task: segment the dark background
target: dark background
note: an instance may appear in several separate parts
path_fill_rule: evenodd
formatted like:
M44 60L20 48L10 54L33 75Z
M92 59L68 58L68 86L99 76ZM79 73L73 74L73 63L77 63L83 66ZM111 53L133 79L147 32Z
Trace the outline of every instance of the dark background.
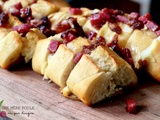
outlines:
M91 9L97 8L101 9L105 7L110 8L122 10L127 13L134 12L132 11L136 12L140 12L140 4L129 0L67 0L72 7L87 7ZM153 21L160 25L160 0L151 0L150 6L150 10L149 13L151 14L152 18Z

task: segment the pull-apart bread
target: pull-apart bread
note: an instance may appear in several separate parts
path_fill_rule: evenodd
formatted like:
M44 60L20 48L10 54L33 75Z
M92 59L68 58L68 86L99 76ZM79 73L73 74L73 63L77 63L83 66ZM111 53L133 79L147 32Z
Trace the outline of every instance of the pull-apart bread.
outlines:
M7 69L19 62L22 58L27 64L30 60L34 71L44 76L44 79L49 79L59 86L61 94L68 98L79 99L87 105L90 106L103 100L109 98L118 94L126 88L136 85L137 81L137 77L134 70L138 70L144 67L148 74L160 82L160 77L159 73L160 69L160 55L158 54L160 50L160 27L152 21L150 15L148 14L141 16L137 13L133 12L129 14L125 13L122 11L105 8L101 10L97 9L91 10L87 8L83 8L59 7L49 1L43 0L7 0L6 2L0 1L1 8L0 31L0 67Z
M151 68L150 64L154 63L150 61L152 60L146 59L142 56L141 55L150 45L153 41L159 37L160 33L160 27L155 23L151 20L151 18L150 14L146 14L141 16L137 13L133 12L129 14L124 13L123 11L110 9L105 8L101 10L96 10L98 9L92 10L79 8L63 8L65 9L60 9L60 11L50 15L49 18L51 22L51 29L55 29L55 22L64 20L62 19L66 19L69 17L73 17L77 18L78 23L81 25L88 39L93 40L99 38L103 38L106 45L112 49L116 52L124 59L129 63L131 64L134 69L138 70L142 68L142 67L145 68L149 75L150 75L155 79L159 81L160 80L159 76L159 72L160 70L154 68L156 67ZM158 62L159 60L154 61L154 62L157 66L159 68L160 64ZM82 17L85 18L82 23ZM152 56L151 52L148 56ZM154 70L154 76L152 72L150 72ZM153 70L148 70L148 68L152 69ZM156 49L155 53L157 53L157 49ZM59 17L57 15L55 14L59 14ZM60 14L63 14L62 17Z

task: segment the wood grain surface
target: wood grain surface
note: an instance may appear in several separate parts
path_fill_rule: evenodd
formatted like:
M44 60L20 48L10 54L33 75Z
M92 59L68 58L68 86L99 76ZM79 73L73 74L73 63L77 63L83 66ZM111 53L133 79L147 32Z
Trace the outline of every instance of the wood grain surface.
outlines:
M59 91L59 87L53 83L49 83L41 79L44 77L36 73L31 69L30 65L26 65L16 69L8 71L0 68L0 100L4 100L2 107L2 109L6 112L8 117L14 120L159 120L160 118L160 84L159 84L152 80L147 78L149 77L139 78L144 81L135 88L126 92L122 95L102 102L92 107L89 107L83 104L82 102L69 99L62 96ZM130 97L134 98L137 104L138 108L138 114L130 114L126 112L125 107L125 101Z

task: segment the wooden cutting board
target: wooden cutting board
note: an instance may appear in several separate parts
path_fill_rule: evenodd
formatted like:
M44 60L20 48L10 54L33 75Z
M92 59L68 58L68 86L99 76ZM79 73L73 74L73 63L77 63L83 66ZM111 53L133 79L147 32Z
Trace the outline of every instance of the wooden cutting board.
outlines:
M0 101L3 100L2 109L6 112L8 117L17 120L115 120L160 120L160 85L154 81L150 79L148 81L148 77L140 78L141 80L146 81L139 85L131 91L131 90L118 97L106 100L95 106L91 107L86 106L82 102L78 101L71 100L62 96L59 91L59 87L53 83L49 83L41 79L44 77L32 71L30 65L26 65L14 70L8 71L0 68ZM137 114L130 114L126 112L125 107L125 101L130 97L134 98L137 104L139 110Z

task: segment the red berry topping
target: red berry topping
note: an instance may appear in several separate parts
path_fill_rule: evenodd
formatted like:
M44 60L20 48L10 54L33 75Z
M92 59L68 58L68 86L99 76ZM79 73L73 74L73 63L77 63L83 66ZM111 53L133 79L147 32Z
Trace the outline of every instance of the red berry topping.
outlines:
M76 53L75 58L74 56L73 62L77 64L81 58L83 54L84 53Z
M5 111L1 111L0 114L1 117L6 117L6 112Z
M135 114L137 112L136 107L136 103L134 99L131 98L127 100L126 103L126 111L130 113Z
M70 14L75 15L81 15L82 14L82 10L79 8L70 8L69 10Z
M55 41L57 40L52 40L49 45L48 48L49 51L53 53L55 53L56 52L58 48L61 43L62 42Z

